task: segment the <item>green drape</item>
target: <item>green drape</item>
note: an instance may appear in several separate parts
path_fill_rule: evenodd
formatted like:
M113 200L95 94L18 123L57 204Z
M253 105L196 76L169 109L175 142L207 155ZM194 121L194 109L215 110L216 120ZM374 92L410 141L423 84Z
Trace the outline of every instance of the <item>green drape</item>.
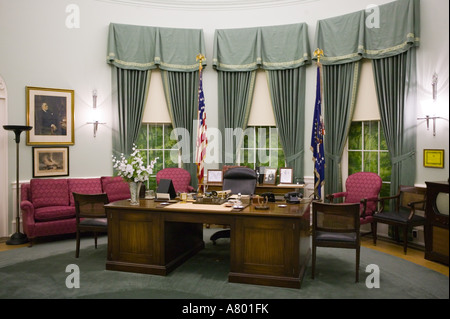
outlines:
M158 67L163 70L190 72L198 70L198 64L195 57L200 53L205 55L205 50L203 34L203 30L199 29L190 29L168 28L119 24L111 23L109 27L107 62L119 68L126 69L145 70L154 69ZM206 61L202 64L206 65Z
M354 62L345 64L323 66L323 83L324 119L325 132L324 140L325 162L325 194L329 194L342 191L341 170L341 158L350 128L353 115L360 72L360 62Z
M371 7L357 12L317 21L316 30L316 46L324 51L324 56L320 58L323 65L339 64L362 60L362 58L377 59L397 55L407 51L413 47L419 46L420 40L420 0L399 0L387 4Z
M380 59L372 60L376 90L382 125L388 149L390 153L391 162L392 166L390 190L391 194L396 194L400 185L414 185L415 180L416 146L416 110L415 103L416 81L415 70L416 66L415 61L415 48L404 53L391 57Z
M393 167L391 182L391 194L395 194L394 189L398 183L410 181L411 176L415 176L415 156L411 152L415 152L415 132L416 128L411 118L416 116L414 104L415 80L414 76L415 64L412 57L416 47L420 46L420 0L400 0L341 16L318 21L316 28L316 44L325 54L320 60L324 67L324 99L324 117L326 133L324 145L326 154L325 185L326 194L340 191L342 187L339 164L341 160L343 144L347 138L348 127L353 111L350 97L355 94L359 76L356 71L347 70L347 80L341 80L341 76L330 67L342 65L348 67L364 58L374 59L374 70L378 65L379 72L375 76L377 84L377 94L379 100L386 99L390 102L382 101L379 106L387 113L381 120L386 135L386 129L394 129L393 124L388 122L394 120L401 123L410 123L401 127L397 126L395 147L399 148L392 156L393 162L398 167ZM405 54L410 57L411 64L407 63L406 68L408 72L399 72L403 64L397 56ZM341 120L337 119L338 114L335 109L344 107L348 108ZM410 99L407 113L402 110L406 98ZM409 84L408 89L408 94L401 94L405 81ZM386 70L394 70L396 78ZM355 89L350 88L353 82ZM345 103L338 102L345 100Z
M246 129L254 90L256 71L238 72L230 72L218 71L219 124L219 129L222 133L222 164L232 164L236 163L236 155L243 137L242 132Z
M118 135L113 136L113 153L117 155L122 153L125 154L131 154L133 144L137 139L142 120L144 110L148 93L151 71L132 70L116 68L118 99Z
M199 72L185 72L161 71L164 90L170 116L174 128L181 128L177 131L179 143L182 145L181 152L181 156L183 167L188 170L193 178L191 180L191 184L196 190L198 182L196 175L195 153L196 151L195 146L192 142L196 135L196 129L193 124L197 118L198 106L198 94Z
M303 177L303 162L304 112L304 95L305 91L304 70L299 69L311 61L307 25L303 23L286 25L250 28L215 30L213 67L218 71L219 81L219 128L223 134L223 163L236 163L236 150L240 146L241 136L233 136L233 130L246 130L253 94L256 69L261 68L271 72L270 81L273 108L276 115L278 130L283 129L282 145L288 161L295 170L296 177ZM290 134L295 134L294 138L289 138ZM286 124L287 128L280 128Z
M114 149L121 153L130 153L132 143L136 141L144 110L150 79L150 69L161 68L166 99L174 128L186 129L190 136L178 136L180 142L187 142L189 150L185 149L186 153L182 154L184 167L191 173L193 185L197 182L196 174L192 144L185 139L196 137L193 131L193 121L197 119L197 109L198 73L199 65L196 58L199 53L205 55L203 29L184 29L129 25L111 23L109 27L107 54L107 63L117 68L118 106L118 114L112 131L118 132L113 137ZM206 60L201 64L206 66Z
M305 68L294 68L296 69L278 70L272 70L266 71L268 79L274 113L278 132L285 155L287 167L293 167L295 177L303 179L304 175L304 126L298 123L305 123L305 77L306 73Z

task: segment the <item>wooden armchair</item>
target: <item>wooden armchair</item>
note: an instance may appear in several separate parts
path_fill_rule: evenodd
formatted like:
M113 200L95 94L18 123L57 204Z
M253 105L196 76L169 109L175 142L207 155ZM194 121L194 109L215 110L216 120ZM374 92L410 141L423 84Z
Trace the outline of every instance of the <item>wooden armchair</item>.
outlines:
M376 244L377 236L377 223L382 223L394 226L396 240L400 243L399 232L398 233L399 227L403 232L403 241L404 253L407 254L408 236L408 230L416 226L425 225L426 219L424 216L416 215L416 210L425 211L426 197L426 188L409 186L400 186L396 196L383 197L378 200L380 203L380 210L373 215L374 229L374 244ZM395 203L394 209L391 211L385 211L384 209L385 201L389 201L394 199Z

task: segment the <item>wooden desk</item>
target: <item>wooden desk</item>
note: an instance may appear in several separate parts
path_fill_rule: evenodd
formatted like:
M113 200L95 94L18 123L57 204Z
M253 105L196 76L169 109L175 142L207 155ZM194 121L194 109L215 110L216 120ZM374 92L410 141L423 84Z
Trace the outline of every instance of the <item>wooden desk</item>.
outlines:
M166 275L199 251L204 248L203 235L203 223L230 225L231 230L230 243L230 271L228 276L229 282L300 288L310 255L310 214L309 203L278 208L278 204L270 203L270 210L256 210L252 204L241 211L225 210L209 204L198 210L192 203L163 206L152 200L141 200L140 206L131 206L128 201L118 201L105 206L108 219L108 249L106 269L160 275Z

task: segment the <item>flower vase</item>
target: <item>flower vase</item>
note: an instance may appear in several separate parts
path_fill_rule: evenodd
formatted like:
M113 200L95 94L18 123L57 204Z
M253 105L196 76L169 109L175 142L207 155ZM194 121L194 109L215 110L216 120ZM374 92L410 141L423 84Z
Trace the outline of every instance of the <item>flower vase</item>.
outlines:
M139 201L140 187L141 189L142 182L129 182L130 194L131 198L130 203L130 205L139 205L140 202Z

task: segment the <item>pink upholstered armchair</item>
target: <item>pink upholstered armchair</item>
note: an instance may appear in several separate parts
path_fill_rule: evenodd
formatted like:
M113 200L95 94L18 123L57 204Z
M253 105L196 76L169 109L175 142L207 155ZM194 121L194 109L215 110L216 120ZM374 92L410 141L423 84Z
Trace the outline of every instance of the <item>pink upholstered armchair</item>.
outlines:
M171 179L176 193L186 193L193 192L194 188L190 184L191 180L191 176L189 172L182 168L166 168L157 172L156 177L156 181L158 185L161 179Z
M368 172L359 172L349 176L346 181L346 191L327 195L326 197L332 204L335 198L344 198L344 203L360 203L360 225L371 223L371 233L374 235L374 244L375 242L373 214L377 209L377 202L382 185L382 181L381 177L374 173Z

